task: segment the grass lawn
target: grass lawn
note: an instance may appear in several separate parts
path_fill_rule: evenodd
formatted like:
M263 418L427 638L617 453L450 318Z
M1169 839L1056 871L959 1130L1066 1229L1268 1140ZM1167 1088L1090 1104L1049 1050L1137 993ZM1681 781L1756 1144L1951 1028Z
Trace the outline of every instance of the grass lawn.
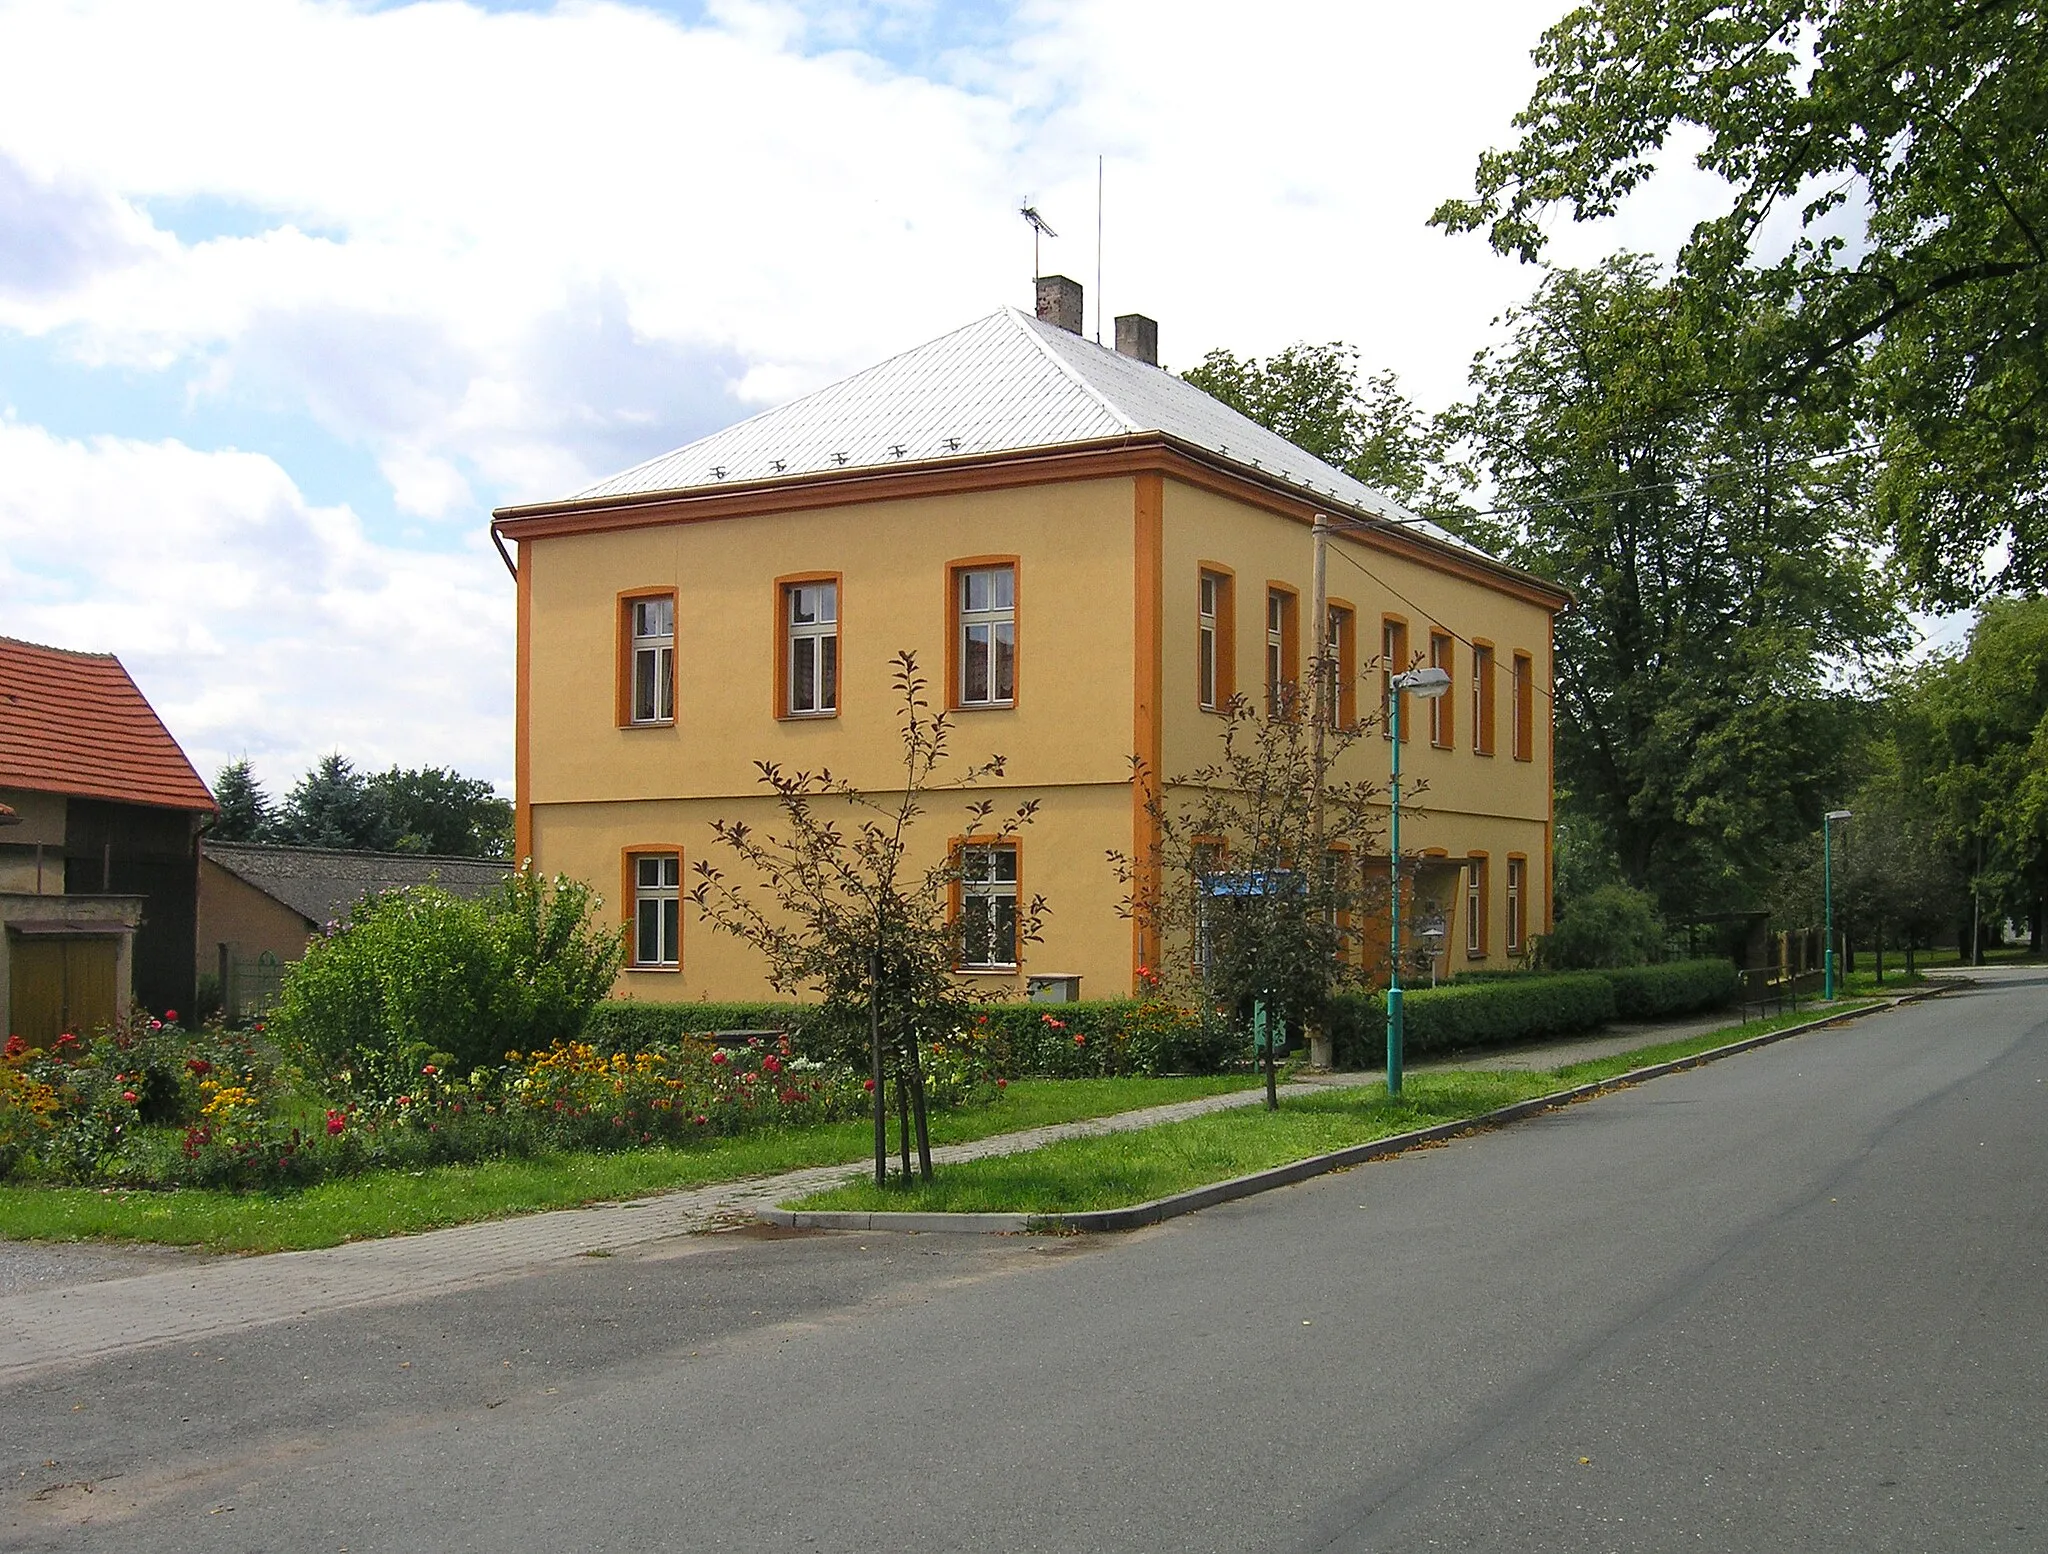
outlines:
M202 1246L216 1251L261 1252L313 1248L521 1213L607 1201L864 1158L872 1148L871 1123L858 1121L770 1132L685 1148L511 1159L409 1172L381 1172L324 1183L298 1192L248 1193L0 1186L0 1239L113 1239ZM934 1144L959 1142L1246 1088L1259 1081L1248 1074L1215 1077L1014 1082L993 1105L932 1115L930 1129Z
M1509 1070L1410 1071L1397 1100L1375 1086L1335 1088L1310 1096L1288 1098L1278 1112L1248 1107L1118 1135L1068 1140L1021 1154L948 1166L931 1184L877 1188L865 1177L785 1206L814 1210L1057 1213L1123 1207L1396 1134L1472 1117L1512 1103L1680 1058L1815 1019L1818 1010L1761 1019L1712 1033L1545 1071ZM1844 1002L1841 1013L1867 1006Z

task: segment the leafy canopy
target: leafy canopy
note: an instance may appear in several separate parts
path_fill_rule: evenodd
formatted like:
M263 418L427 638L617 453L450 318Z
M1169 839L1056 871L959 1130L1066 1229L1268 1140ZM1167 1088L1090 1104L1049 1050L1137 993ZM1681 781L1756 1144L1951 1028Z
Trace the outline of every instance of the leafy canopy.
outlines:
M1543 216L1561 205L1578 221L1605 218L1651 176L1672 144L1700 144L1697 163L1725 183L1720 210L1696 226L1679 259L1680 292L1701 328L1732 316L1758 366L1757 383L1780 398L1858 403L1880 428L1886 458L1875 496L1920 584L1932 599L1954 604L1996 585L2011 592L2048 586L2048 158L2048 20L2030 0L1588 0L1547 30L1535 53L1541 81L1515 122L1519 140L1480 158L1473 198L1446 202L1431 219L1451 231L1486 230L1495 249L1535 262L1547 247ZM1987 576L1985 555L2003 548L2003 569Z

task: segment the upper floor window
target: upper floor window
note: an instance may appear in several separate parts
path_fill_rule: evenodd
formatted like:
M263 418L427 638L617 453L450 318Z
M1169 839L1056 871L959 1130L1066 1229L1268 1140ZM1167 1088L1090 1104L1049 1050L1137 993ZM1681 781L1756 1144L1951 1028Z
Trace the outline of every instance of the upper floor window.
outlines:
M1016 692L1016 572L1013 564L957 568L953 574L959 705L966 707L1006 706L1014 704Z
M1530 655L1518 652L1512 658L1511 752L1514 760L1529 761L1533 759L1534 694L1533 663Z
M1472 748L1476 754L1494 755L1494 650L1490 645L1474 644L1472 691L1473 739Z
M630 858L634 890L633 966L645 968L665 968L680 965L680 853L674 852L633 854Z
M1231 577L1227 573L1205 569L1198 573L1198 605L1197 672L1199 705L1205 710L1220 710L1233 694L1234 612Z
M1008 969L1018 962L1018 849L1015 843L964 844L959 851L960 884L958 924L961 937L960 966L971 969Z
M636 724L670 723L674 716L675 598L673 592L629 598L625 602L629 692L626 721Z
M1269 716L1283 716L1293 707L1296 694L1297 596L1290 590L1270 586L1267 595L1265 650L1267 705Z
M1451 748L1454 742L1455 698L1448 694L1429 700L1431 744L1439 748ZM1453 638L1446 633L1432 632L1430 638L1430 665L1449 673L1454 673L1454 653Z
M1324 653L1322 693L1325 719L1333 727L1349 728L1356 723L1356 630L1354 613L1348 606L1330 601L1327 605L1327 640Z
M838 644L838 584L833 579L787 583L782 589L785 642L784 712L789 716L817 716L837 712Z
M1383 735L1391 738L1396 715L1392 685L1393 676L1407 671L1409 667L1408 627L1405 621L1390 617L1383 619L1382 670L1382 697ZM1408 740L1411 732L1407 723L1409 704L1404 693L1398 709L1401 739Z

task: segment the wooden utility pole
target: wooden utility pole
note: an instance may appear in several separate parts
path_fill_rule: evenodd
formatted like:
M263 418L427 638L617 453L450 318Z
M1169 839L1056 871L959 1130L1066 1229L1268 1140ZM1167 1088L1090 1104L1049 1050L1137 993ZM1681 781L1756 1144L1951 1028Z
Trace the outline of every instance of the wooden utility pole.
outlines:
M1314 683L1312 706L1314 720L1312 765L1314 786L1312 821L1316 858L1313 865L1321 869L1324 834L1323 797L1326 753L1326 730L1331 719L1334 666L1331 660L1328 624L1327 559L1329 524L1327 515L1318 511L1312 520L1312 594L1311 613L1314 649L1311 660Z

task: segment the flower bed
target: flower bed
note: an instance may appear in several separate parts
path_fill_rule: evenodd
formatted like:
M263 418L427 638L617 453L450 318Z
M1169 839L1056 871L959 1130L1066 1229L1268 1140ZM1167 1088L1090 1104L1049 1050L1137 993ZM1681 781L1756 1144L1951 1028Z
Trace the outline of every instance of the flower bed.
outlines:
M610 1055L583 1041L562 1042L459 1074L431 1059L406 1075L343 1073L332 1098L318 1095L255 1034L182 1030L174 1020L149 1020L89 1037L64 1036L47 1053L11 1039L0 1063L0 1177L56 1183L233 1188L299 1186L337 1175L559 1151L595 1151L662 1145L861 1116L871 1104L868 1082L847 1068L805 1058L784 1038L760 1038L726 1047L703 1035ZM969 1105L994 1097L1002 1083L987 1061L988 1045L965 1034L924 1049L929 1102L938 1107Z

